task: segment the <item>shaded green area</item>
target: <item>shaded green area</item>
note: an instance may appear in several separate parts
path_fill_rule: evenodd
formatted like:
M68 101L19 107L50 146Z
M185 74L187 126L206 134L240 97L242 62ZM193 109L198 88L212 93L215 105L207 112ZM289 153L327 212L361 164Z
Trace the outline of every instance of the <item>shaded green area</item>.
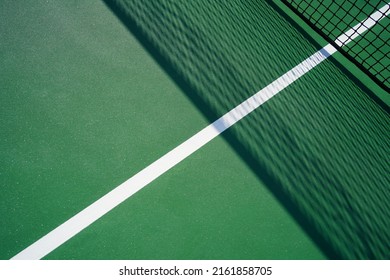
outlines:
M389 258L389 212L388 203L389 199L390 171L386 160L390 149L388 138L390 124L388 112L371 99L367 88L360 88L347 77L331 61L327 61L302 79L279 94L225 134L225 138L250 167L330 258ZM210 120L222 114L248 97L315 52L315 47L296 30L267 3L258 1L238 1L228 4L223 1L202 1L194 3L187 1L157 1L145 3L141 1L107 1L108 4L122 20Z
M309 23L330 42L334 41L342 34L377 11L388 3L384 0L364 1L295 1L285 0L283 2L288 4L292 9ZM385 89L389 92L390 86L390 33L389 29L390 19L387 17L376 24L376 26L367 31L353 42L342 48L346 55L354 61L358 65Z
M274 98L271 102L250 116L233 129L242 145L249 150L254 159L253 168L259 172L268 172L269 177L260 174L289 210L295 213L298 220L311 231L316 230L325 240L328 245L333 247L339 257L351 259L372 258L388 258L389 250L389 234L386 229L390 226L389 218L390 213L387 202L390 197L389 182L389 167L386 163L388 158L389 144L388 140L390 123L389 115L383 111L362 92L346 79L342 79L342 74L335 69L332 64L325 62Z

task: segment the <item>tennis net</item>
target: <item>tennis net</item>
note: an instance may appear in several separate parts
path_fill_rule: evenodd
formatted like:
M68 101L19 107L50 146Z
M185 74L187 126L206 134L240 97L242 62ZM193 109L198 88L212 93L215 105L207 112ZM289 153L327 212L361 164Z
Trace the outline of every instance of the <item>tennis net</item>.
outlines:
M389 42L390 38L390 20L388 17L375 24L375 28L371 29L355 40L351 44L341 47L334 43L336 38L374 12L387 5L383 15L389 12L390 6L386 1L376 0L365 1L353 0L339 0L335 1L327 0L283 0L283 2L307 23L327 40L331 43L383 88L388 91L390 90L390 46Z

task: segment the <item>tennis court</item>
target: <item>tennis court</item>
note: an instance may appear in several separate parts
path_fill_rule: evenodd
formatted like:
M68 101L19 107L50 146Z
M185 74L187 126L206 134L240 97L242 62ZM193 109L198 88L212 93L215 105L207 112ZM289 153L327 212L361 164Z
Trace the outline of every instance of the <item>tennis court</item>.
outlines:
M390 245L390 139L389 96L386 89L389 81L389 17L381 21L380 51L372 56L380 63L365 72L338 51L331 56L322 49L329 44L281 1L110 1L28 1L5 1L0 8L1 105L0 116L0 259L11 259L119 186L127 192L105 210L98 205L86 214L92 222L85 224L53 248L44 240L39 246L45 259L389 259ZM191 152L175 163L167 170L155 173L153 164L169 152L176 156L176 148L208 127L216 134L209 141L189 143ZM262 90L315 54L300 70L300 76L254 107L244 102L257 93L262 99ZM353 52L375 35L380 26L376 25L366 35L352 42L345 52ZM135 191L123 183L133 177L151 181ZM241 104L239 115L213 123ZM386 1L371 1L375 8L387 5ZM370 60L365 54L356 59ZM352 25L365 19L355 18ZM352 27L344 25L342 33ZM161 170L168 165L162 160Z

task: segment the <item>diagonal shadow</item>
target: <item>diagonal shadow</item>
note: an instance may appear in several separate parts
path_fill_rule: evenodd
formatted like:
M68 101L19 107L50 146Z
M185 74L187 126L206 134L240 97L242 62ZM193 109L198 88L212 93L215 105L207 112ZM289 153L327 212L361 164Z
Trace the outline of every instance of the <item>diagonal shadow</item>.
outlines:
M388 112L367 96L368 89L358 86L336 67L333 61L326 61L230 129L222 134L233 148L329 258L364 259L385 259L390 257L390 218L390 210L388 206L390 199L390 172L388 162L390 117ZM237 1L233 3L222 1L165 1L103 0L107 5L211 122L280 76L319 49L276 11L272 1Z

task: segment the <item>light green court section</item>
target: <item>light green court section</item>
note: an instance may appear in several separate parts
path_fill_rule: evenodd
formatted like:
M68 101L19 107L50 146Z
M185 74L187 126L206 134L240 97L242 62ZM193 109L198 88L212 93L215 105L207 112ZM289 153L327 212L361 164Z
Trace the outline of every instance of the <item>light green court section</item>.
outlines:
M92 1L81 4L77 1L63 3L58 1L7 2L2 4L1 49L2 73L0 77L1 97L0 123L1 129L0 145L1 223L1 258L9 258L75 214L206 125L204 119L175 85L106 7L103 3Z
M2 65L0 80L0 187L0 259L10 258L152 162L207 125L206 119L106 6L101 1L25 1L21 2L7 1L1 4L0 14L1 24L0 60ZM323 254L267 190L223 139L218 139L145 189L51 254L47 258L76 259L120 259L175 258L186 259L209 258L288 258L324 258Z

